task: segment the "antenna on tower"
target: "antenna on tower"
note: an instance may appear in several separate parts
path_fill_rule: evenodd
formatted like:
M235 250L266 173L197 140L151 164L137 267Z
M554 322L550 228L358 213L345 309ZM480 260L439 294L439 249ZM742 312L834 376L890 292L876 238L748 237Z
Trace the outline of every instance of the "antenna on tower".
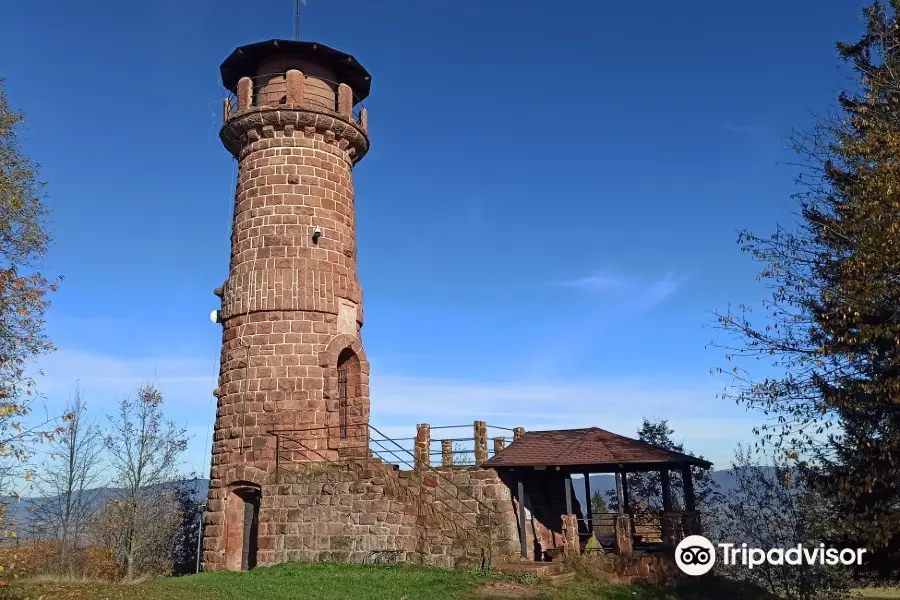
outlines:
M301 8L301 4L305 6L307 5L307 0L296 0L295 26L295 40L298 41L300 40L300 22Z

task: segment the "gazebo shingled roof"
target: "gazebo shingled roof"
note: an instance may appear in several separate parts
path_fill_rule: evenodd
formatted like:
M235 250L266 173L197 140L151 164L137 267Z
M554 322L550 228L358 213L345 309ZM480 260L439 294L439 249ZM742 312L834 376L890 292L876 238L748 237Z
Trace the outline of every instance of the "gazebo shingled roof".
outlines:
M579 429L539 431L528 432L523 436L485 462L482 466L492 468L535 467L600 467L607 466L614 468L624 465L661 466L665 464L711 468L713 463L689 455L668 450L595 427Z

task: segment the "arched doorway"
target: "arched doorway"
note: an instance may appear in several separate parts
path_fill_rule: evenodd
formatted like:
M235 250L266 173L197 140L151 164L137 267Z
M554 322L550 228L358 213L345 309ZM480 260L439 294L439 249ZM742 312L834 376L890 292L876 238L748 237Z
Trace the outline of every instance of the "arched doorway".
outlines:
M347 439L350 434L348 426L357 422L359 409L357 399L360 395L361 371L360 359L351 348L344 348L338 356L337 367L338 416L340 439ZM358 431L351 435L359 436Z
M252 484L238 484L231 488L226 498L225 515L225 564L227 569L233 571L244 571L256 567L260 500L261 502L261 492L259 487Z

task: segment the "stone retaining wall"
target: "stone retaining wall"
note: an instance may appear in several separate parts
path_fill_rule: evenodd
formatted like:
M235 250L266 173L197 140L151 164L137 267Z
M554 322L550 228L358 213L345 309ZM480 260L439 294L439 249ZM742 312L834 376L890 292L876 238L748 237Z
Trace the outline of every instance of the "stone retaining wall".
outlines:
M682 581L683 576L674 561L674 557L668 554L662 555L638 555L626 556L591 554L586 554L574 559L574 567L588 576L603 580L609 583L623 585L639 584L672 585Z
M490 554L492 561L509 560L518 555L519 547L515 513L509 490L493 470L476 468L435 469L423 473L398 471L389 466L370 461L351 461L342 463L316 463L291 465L292 471L281 471L277 483L271 475L262 487L259 527L257 565L268 565L290 561L309 562L406 562L451 568L470 568L484 565Z

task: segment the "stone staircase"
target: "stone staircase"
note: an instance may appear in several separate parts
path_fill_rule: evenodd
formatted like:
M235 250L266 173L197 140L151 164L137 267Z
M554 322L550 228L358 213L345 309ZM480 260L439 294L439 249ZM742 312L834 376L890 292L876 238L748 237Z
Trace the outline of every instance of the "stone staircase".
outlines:
M570 582L575 579L576 574L566 568L565 564L560 562L522 562L518 563L500 563L495 566L496 570L502 573L512 575L530 575L547 582L554 586L563 585Z

